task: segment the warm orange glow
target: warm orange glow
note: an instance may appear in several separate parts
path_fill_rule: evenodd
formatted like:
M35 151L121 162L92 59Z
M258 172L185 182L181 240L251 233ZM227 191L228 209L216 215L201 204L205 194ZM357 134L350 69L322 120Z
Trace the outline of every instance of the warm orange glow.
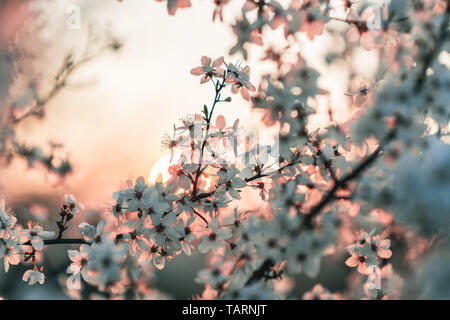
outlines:
M155 163L151 169L149 175L148 179L148 183L153 184L157 182L165 183L169 181L170 177L168 170L170 166L177 163L180 157L179 153L175 151L171 160L171 153L166 154Z
M204 191L209 191L209 190L213 184L213 177L212 175L204 174L201 177L200 181L202 189L206 190Z
M179 151L175 151L171 160L171 155L172 154L168 153L159 159L153 166L150 171L148 178L148 184L154 184L158 182L166 183L170 180L171 176L168 170L170 166L178 163L181 155ZM214 184L214 176L210 172L208 167L201 176L199 180L199 187L205 191L209 191ZM180 188L174 193L179 195L187 191Z

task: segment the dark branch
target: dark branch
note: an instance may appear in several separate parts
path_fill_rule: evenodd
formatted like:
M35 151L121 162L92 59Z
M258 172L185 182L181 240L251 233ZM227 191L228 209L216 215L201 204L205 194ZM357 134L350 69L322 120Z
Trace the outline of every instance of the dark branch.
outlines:
M52 239L44 240L44 245L63 244L89 244L84 239L74 238L63 238L65 239L59 238L61 239ZM22 245L32 245L30 241L27 242Z

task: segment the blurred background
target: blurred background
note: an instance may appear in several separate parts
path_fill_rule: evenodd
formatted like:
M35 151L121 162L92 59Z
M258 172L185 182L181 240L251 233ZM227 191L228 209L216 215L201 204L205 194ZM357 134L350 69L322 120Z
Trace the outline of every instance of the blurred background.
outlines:
M15 212L22 223L32 218L41 221L46 230L55 230L54 222L64 194L73 194L87 209L72 222L66 236L78 237L77 225L82 221L95 223L108 205L112 202L111 194L123 187L126 180L148 175L154 163L166 153L160 149L160 139L165 132L170 133L174 123L187 114L199 112L204 104L210 104L214 93L210 83L199 85L199 78L190 75L190 69L199 65L201 56L205 55L214 58L222 56L229 62L234 62L241 57L226 55L236 40L229 25L234 22L236 15L244 0L233 0L224 10L224 23L212 23L213 1L193 0L193 8L178 10L176 16L168 16L165 3L148 0L44 1L0 0L0 107L4 112L15 100L26 106L28 97L35 92L51 92L55 76L69 53L76 59L83 56L83 52L110 37L117 39L123 46L118 52L105 51L78 68L65 85L45 106L45 117L29 117L14 126L17 139L47 151L54 151L62 157L70 160L74 171L62 182L38 166L30 169L26 160L20 158L0 167L0 195ZM328 76L319 78L319 85L330 92L331 101L319 101L312 125L319 127L327 123L327 109L331 103L337 121L345 120L350 114L349 100L344 95L349 85L343 67L327 65L320 53L331 47L338 51L344 48L343 44L330 41L331 37L325 34L312 43L305 38L298 39L297 45L302 48L302 54L311 65ZM21 280L25 266L11 267L8 277L0 269L0 296L9 299L64 299L58 281L58 275L65 272L68 263L67 246L48 247L45 261L47 280L44 286L29 286ZM154 285L174 298L185 299L202 291L202 287L194 282L195 274L203 266L204 256L176 257L163 271L155 271ZM300 296L318 281L332 291L344 289L346 276L350 271L344 264L345 255L324 260L318 280L314 281L302 276L297 281L291 295ZM251 108L251 104L235 94L231 103L220 105L216 115L223 114L230 125L238 117L244 127L261 127L261 114ZM262 75L274 69L274 64L262 60L264 49L251 47L247 64L251 65L251 81L256 87ZM374 52L363 51L354 62L363 77L372 75L376 68ZM80 10L80 28L68 28L68 20L73 16L73 5ZM267 44L281 47L282 30L277 30Z

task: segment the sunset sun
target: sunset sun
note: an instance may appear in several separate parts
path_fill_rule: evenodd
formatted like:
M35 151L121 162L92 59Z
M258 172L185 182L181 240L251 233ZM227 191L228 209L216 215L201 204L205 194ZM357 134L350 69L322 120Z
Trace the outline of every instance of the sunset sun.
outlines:
M170 175L168 170L170 166L177 163L180 157L180 152L174 152L171 162L171 153L168 153L159 159L152 167L149 174L148 179L148 183L154 184L158 181L164 183L170 180Z

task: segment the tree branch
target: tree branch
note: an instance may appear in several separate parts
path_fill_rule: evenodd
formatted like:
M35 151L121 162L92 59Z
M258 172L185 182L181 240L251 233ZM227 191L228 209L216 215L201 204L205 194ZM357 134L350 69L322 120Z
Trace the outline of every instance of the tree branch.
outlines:
M44 245L65 244L89 244L84 239L76 238L58 238L56 239L52 239L42 240L44 241ZM30 241L27 242L22 245L32 245Z

